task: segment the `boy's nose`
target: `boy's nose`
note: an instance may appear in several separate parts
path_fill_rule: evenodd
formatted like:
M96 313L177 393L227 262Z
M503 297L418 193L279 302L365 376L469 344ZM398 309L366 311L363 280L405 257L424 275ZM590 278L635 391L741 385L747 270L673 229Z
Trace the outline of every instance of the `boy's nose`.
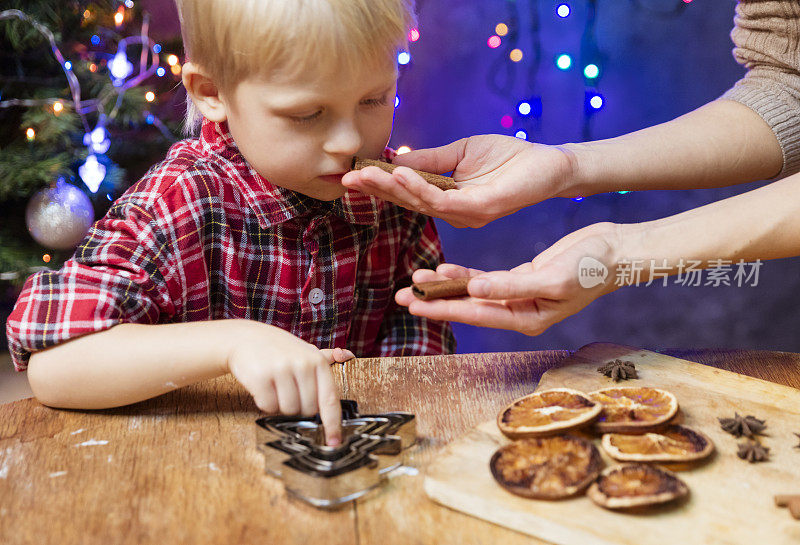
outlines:
M363 138L355 123L344 121L339 123L332 129L327 138L324 145L324 150L331 154L354 155L360 150L363 144Z

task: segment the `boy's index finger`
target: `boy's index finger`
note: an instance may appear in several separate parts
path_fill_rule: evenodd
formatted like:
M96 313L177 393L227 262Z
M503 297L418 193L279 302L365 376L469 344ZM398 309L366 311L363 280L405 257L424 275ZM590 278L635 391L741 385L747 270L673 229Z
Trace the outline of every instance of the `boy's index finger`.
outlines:
M341 405L337 389L334 383L330 369L327 367L317 366L318 401L320 416L325 433L325 438L327 446L337 446L341 444L342 438L342 418Z

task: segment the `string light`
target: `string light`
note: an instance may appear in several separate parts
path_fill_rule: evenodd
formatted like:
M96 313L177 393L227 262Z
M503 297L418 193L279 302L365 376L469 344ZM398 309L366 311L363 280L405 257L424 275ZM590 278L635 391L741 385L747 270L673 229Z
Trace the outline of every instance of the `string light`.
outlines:
M407 153L413 150L408 146L403 145L405 146L400 146L396 151L398 155Z
M123 24L124 18L123 8L121 6L118 11L115 13L114 17L114 21L116 26L119 27Z
M411 60L411 54L406 51L402 51L397 55L397 60L398 64L403 65L408 65Z
M599 67L594 64L587 64L584 69L584 76L589 79L596 79L599 75Z
M164 76L166 72L164 68L163 67L159 67L156 71L156 73L158 77L162 77Z
M133 71L133 66L126 56L124 48L120 48L117 52L108 66L111 74L115 79L114 84L118 86L122 84L122 80L128 77Z
M523 51L517 48L515 49L514 49L510 52L509 57L512 62L519 62L521 61L523 57Z
M146 35L150 17L144 13L141 33L121 39L117 46L117 52L108 64L109 71L112 75L116 93L92 101L82 101L80 84L72 70L72 63L65 60L52 32L45 26L21 11L12 9L0 11L0 21L14 18L26 22L48 40L53 55L63 68L72 98L72 106L79 117L86 131L83 142L88 148L89 153L86 160L78 169L80 177L92 192L96 192L106 175L106 166L98 161L96 154L104 154L110 147L111 142L105 127L106 119L114 117L120 106L123 93L128 89L136 86L154 74L158 68L159 58L155 51L157 45ZM57 114L63 110L64 105L60 100L50 99L38 99L34 101L0 100L0 109L20 105L52 104L53 111ZM139 60L137 74L129 79L125 79L133 73L134 68L125 55L125 49L129 43L139 43L145 49ZM151 114L153 122L168 139L173 138L166 126ZM91 130L87 117L91 112L101 112L94 130ZM33 141L37 135L33 127L28 127L25 134L28 141ZM181 73L176 56L172 72L176 74ZM104 107L107 102L113 100L115 104L108 113ZM90 41L96 45L102 41L98 35L93 35ZM98 68L95 63L89 63L89 70L94 73ZM92 12L87 9L82 14L87 19L92 16ZM120 7L115 18L124 14L124 8ZM126 0L126 5L132 6L132 0Z
M174 64L176 65L171 66L170 70L173 75L179 75L181 72L181 66L178 64Z
M524 130L520 130L515 133L515 137L521 139L526 140L527 138L527 134Z
M148 102L153 102L155 99L155 93L151 91L148 91L145 95L145 100Z
M568 4L559 4L556 8L556 14L563 19L567 18L572 11Z
M167 63L169 66L173 66L177 64L179 61L178 57L174 54L170 54L167 58Z
M394 107L396 108L398 107L400 103L400 99L399 96L395 96Z
M532 108L530 103L526 101L522 101L518 104L517 109L520 115L524 116L528 116L532 113Z
M500 37L496 35L493 35L488 39L487 43L490 48L495 49L499 47L501 45L502 41Z
M513 124L513 118L509 115L503 115L501 119L500 123L502 127L508 129L509 127L510 129Z
M415 42L419 40L420 38L420 33L418 29L414 28L409 31L408 36L408 40L411 42Z
M603 108L605 101L602 95L595 91L587 91L585 95L585 113L588 115Z
M96 155L90 153L83 165L78 168L79 174L85 185L89 188L92 193L96 193L106 174L106 167L98 161Z
M556 59L556 66L560 69L565 71L569 69L572 65L572 59L570 55L566 54L560 54Z
M91 153L105 154L110 147L110 140L107 132L102 124L105 122L105 118L101 117L97 127L90 132L84 135L83 142L89 149Z
M498 36L502 37L507 35L509 31L508 26L504 23L498 23L495 28L495 32Z
M42 261L46 263L49 263L51 259L51 256L48 254L44 254L42 257Z

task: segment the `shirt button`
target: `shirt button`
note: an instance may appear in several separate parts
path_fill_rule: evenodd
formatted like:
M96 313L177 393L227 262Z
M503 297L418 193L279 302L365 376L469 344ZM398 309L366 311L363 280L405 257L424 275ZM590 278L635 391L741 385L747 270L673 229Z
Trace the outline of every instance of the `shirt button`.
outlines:
M309 294L309 300L312 305L316 305L323 301L324 297L324 292L319 288L313 288Z

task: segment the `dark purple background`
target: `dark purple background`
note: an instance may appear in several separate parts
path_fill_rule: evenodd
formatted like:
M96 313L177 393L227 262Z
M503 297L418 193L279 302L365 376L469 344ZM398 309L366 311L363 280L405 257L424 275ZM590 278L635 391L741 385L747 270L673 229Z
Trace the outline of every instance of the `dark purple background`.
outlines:
M597 339L648 347L732 347L800 351L800 337L795 333L800 313L798 259L765 262L757 287L639 287L623 289L605 297L536 338L514 333L456 325L460 352L505 351L554 348L573 349ZM735 3L731 0L694 0L679 16L667 17L635 7L633 0L598 0L597 42L604 59L599 87L608 105L592 119L592 138L612 137L672 119L718 97L744 73L732 58L730 33ZM421 39L410 47L414 59L402 74L393 146L409 145L415 148L440 145L471 134L500 132L513 135L498 124L502 115L514 113L517 100L531 93L526 75L531 54L529 21L532 0L516 1L522 16L520 46L527 55L516 67L518 75L513 99L498 96L487 87L489 66L504 49L490 50L485 44L498 22L508 22L506 0L425 0L419 3ZM724 189L598 195L578 203L563 199L547 201L478 230L458 230L438 221L448 261L484 269L510 268L527 260L571 231L597 221L636 222L670 215L753 188L760 184ZM534 135L538 141L551 144L582 140L584 82L577 67L564 73L555 68L553 58L563 51L578 57L587 11L586 1L572 1L574 12L567 20L555 17L555 1L539 1L543 58L535 91L543 96L542 128ZM167 36L177 28L171 2L145 2L153 15L154 33ZM640 0L649 7L670 9L678 0Z

